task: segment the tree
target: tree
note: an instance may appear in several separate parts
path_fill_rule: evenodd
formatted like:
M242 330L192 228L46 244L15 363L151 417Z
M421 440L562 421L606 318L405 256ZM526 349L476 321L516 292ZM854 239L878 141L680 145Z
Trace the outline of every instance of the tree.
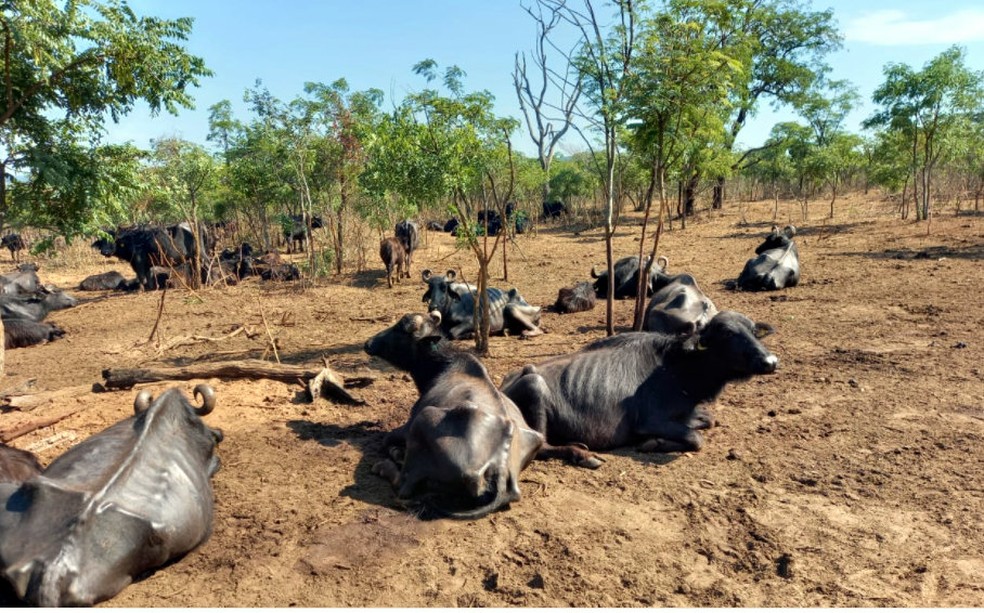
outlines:
M78 0L62 4L49 0L5 3L0 19L4 48L0 86L0 226L10 209L42 209L46 201L38 198L8 199L7 177L30 175L33 185L31 190L15 190L15 196L34 196L51 191L68 199L60 205L67 216L54 224L54 228L70 237L89 226L103 202L99 197L114 189L103 184L112 182L114 173L75 171L81 158L92 156L107 116L115 121L130 111L139 99L147 103L154 114L164 109L172 113L194 106L188 90L198 85L200 78L212 75L201 58L188 54L181 45L191 32L191 18L171 20L138 16L121 0Z
M832 9L821 11L809 11L797 0L670 0L670 9L682 18L694 19L696 15L703 15L708 25L707 36L718 43L720 51L740 62L742 78L734 80L728 105L721 110L728 117L721 144L729 153L733 150L739 134L764 99L775 105L792 103L795 96L809 87L826 69L824 56L840 47L841 37L835 26ZM712 201L712 208L721 208L724 198L725 176L718 175ZM752 149L735 158L732 165L733 170L740 170Z
M984 88L984 73L970 70L965 64L965 52L962 48L954 46L928 62L921 71L915 71L908 65L892 63L884 67L885 82L874 91L873 101L883 107L863 123L866 128L873 127L906 134L910 149L910 169L913 179L914 188L918 187L916 202L917 221L929 219L933 171L945 150L943 145L954 130L966 124L970 116L980 111L982 92Z
M549 35L561 21L561 14L555 10L544 11L545 3L541 1L536 6L536 11L531 7L523 7L537 24L536 46L531 59L537 72L531 80L525 54L516 53L513 75L514 84L530 137L537 149L537 158L543 172L541 200L545 202L549 199L551 168L557 145L570 128L577 103L581 93L581 76L569 60L564 71L554 71L548 68L548 47L552 45ZM558 93L556 102L549 101L547 93L554 90ZM567 60L574 55L574 50L569 50L561 55Z
M604 187L606 259L609 285L606 304L606 331L608 335L614 334L614 281L612 239L615 227L616 195L616 169L621 135L626 119L625 115L626 95L635 43L638 8L634 0L613 0L615 11L614 25L609 26L600 19L591 0L584 0L580 8L575 8L574 3L563 0L540 0L539 5L551 13L550 23L555 19L567 23L579 33L580 41L568 59L580 74L582 95L576 108L578 117L588 123L591 131L602 136L604 150L603 167L598 169ZM594 151L592 143L582 131L578 129L590 151Z

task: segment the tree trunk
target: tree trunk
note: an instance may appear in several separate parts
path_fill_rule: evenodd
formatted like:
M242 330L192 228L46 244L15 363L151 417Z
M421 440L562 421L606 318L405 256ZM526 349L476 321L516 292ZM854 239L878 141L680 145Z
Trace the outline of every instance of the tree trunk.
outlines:
M696 199L696 193L699 186L700 177L700 173L692 173L686 182L684 192L682 215L684 219L694 214L695 203ZM718 206L714 208L722 208ZM723 182L723 179L718 180Z
M715 186L713 187L712 198L712 209L719 210L723 208L723 203L725 192L725 177L718 176Z
M488 260L484 257L479 257L479 273L477 283L477 303L479 310L478 326L476 332L476 352L479 356L484 357L488 355L489 351L490 317L490 307L487 290L488 284Z

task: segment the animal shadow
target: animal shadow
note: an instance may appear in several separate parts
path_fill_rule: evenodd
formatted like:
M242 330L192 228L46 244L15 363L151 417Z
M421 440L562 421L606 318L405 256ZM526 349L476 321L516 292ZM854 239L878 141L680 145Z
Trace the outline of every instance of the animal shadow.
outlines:
M397 504L390 483L372 472L373 465L384 459L383 444L387 431L383 430L380 422L372 421L363 421L347 426L314 422L307 420L291 420L286 423L300 440L314 440L327 447L336 447L345 441L357 448L362 454L354 472L352 483L341 490L338 494L374 505L402 511L403 509Z

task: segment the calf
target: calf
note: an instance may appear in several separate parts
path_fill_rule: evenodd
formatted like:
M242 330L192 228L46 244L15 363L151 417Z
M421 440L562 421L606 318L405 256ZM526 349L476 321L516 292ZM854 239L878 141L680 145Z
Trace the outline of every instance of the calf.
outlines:
M635 298L638 290L638 282L640 273L639 256L629 256L618 260L613 264L614 276L614 299ZM644 284L648 296L652 294L656 285L668 266L668 259L664 256L660 256L657 260L657 265L650 268L649 280ZM592 278L596 279L594 286L597 297L601 299L606 299L608 294L608 270L598 273L595 266L591 271ZM647 255L647 264L649 259Z
M451 339L461 339L473 334L475 330L474 307L475 303L474 288L454 281L456 275L454 270L448 270L445 276L433 275L429 269L422 272L422 277L428 288L421 300L428 303L428 311L437 311L441 313L442 328ZM490 308L490 334L502 333L517 334L523 337L535 336L544 333L538 326L541 317L540 308L529 305L515 288L507 292L494 288L487 288L486 292Z
M177 388L168 390L154 401L146 390L135 397L135 415L83 441L52 462L41 474L20 484L0 484L0 570L18 597L35 606L89 606L114 596L136 578L183 555L205 541L211 533L214 502L210 479L220 465L214 452L222 433L208 428L199 418L213 409L216 397L209 385L196 386L194 393L204 399L201 407L193 407Z
M696 430L710 427L714 423L710 413L698 405L715 399L728 382L745 380L754 375L775 372L779 359L766 349L759 340L773 331L767 324L756 323L736 311L719 312L700 332L685 337L646 332L625 333L597 341L570 355L555 357L506 376L501 388L520 408L528 424L547 438L542 455L550 454L552 445L580 443L592 450L604 450L640 443L645 451L696 451L702 446L702 438ZM581 457L573 457L575 463L590 467Z
M19 262L19 251L26 249L26 243L20 235L15 233L11 233L3 236L0 240L0 248L6 248L10 250L12 259L16 262Z
M781 233L775 225L762 244L755 251L757 256L748 260L737 281L737 288L747 291L769 291L797 285L800 277L800 268L797 248L792 239L796 231L795 226L787 225Z
M692 275L684 273L661 281L664 285L653 294L646 311L643 330L668 334L691 334L702 329L719 312L714 304L703 292Z
M418 224L410 219L406 219L397 223L395 227L395 236L399 239L403 246L406 254L406 275L409 279L412 262L413 254L418 248L420 243L420 229Z
M107 272L91 275L85 278L79 285L79 289L83 291L94 291L107 290L126 289L127 282L123 275L116 271L107 271Z
M397 238L393 237L382 239L380 246L380 256L385 266L388 287L392 288L394 272L398 282L403 277L409 277L409 271L405 270L406 260L406 252L401 241Z
M579 312L591 310L595 307L596 299L596 293L590 282L584 282L576 283L572 288L560 288L554 307L555 312L563 314Z
M12 447L0 442L0 483L19 484L32 478L41 473L43 469L36 456L30 452Z
M481 517L519 499L519 474L530 462L543 442L543 437L528 427L515 404L496 389L484 365L472 354L454 349L441 335L439 312L428 315L407 314L391 327L373 336L365 345L366 354L383 359L399 369L409 372L420 395L411 409L408 421L388 435L386 444L393 459L378 462L372 469L390 481L403 505L420 508L424 513L465 519Z
M4 318L3 322L4 334L4 348L9 349L27 347L55 340L64 336L65 332L56 325L43 322L17 318Z
M77 306L78 300L61 290L46 291L28 295L0 295L0 315L4 320L17 318L30 320L39 322L46 318L49 312Z

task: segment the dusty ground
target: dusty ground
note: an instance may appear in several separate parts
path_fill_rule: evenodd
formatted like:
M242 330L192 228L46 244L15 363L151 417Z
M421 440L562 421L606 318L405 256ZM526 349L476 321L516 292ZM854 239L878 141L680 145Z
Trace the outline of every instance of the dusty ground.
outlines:
M362 353L364 340L406 312L422 309L420 269L460 267L473 278L476 266L463 252L454 256L450 236L433 234L418 256L412 281L388 291L381 267L305 289L254 282L199 293L169 292L160 335L164 343L195 334L217 338L244 323L262 331L262 312L277 338L283 362L316 365L325 355L342 375L373 375L376 383L357 392L369 402L365 407L296 403L294 386L268 381L213 381L221 404L206 420L227 435L218 450L224 466L214 479L217 506L212 539L186 557L127 588L107 605L136 607L267 606L984 606L984 532L980 528L984 475L984 334L984 217L945 215L930 227L896 220L889 204L859 197L839 203L834 222L800 219L798 206L782 209L801 228L802 285L775 293L734 293L722 285L736 276L772 222L768 203L743 205L746 225L737 206L664 236L660 252L669 255L672 270L693 272L720 308L736 309L777 328L766 342L781 359L779 373L727 387L713 408L722 425L708 432L703 452L679 455L642 454L630 449L613 452L596 472L553 461L535 463L523 473L523 500L484 520L420 522L395 509L391 487L370 472L384 433L404 420L417 394L408 378ZM34 376L40 389L56 389L98 382L102 368L234 359L263 355L263 337L189 345L158 355L148 339L160 294L81 294L86 304L50 316L69 333L48 346L8 351L5 389ZM558 288L586 278L592 264L604 262L600 231L555 226L521 239L510 263L510 280L533 304L552 304ZM80 440L130 414L135 391L80 395L29 414L0 414L0 430L78 403L84 408L76 416L13 441L49 461ZM495 337L487 364L496 381L524 364L574 350L603 335L604 308L592 312L542 318L548 334L528 341ZM70 288L88 274L125 266L81 251L41 265L43 279ZM625 225L617 235L617 254L634 252L638 225ZM616 303L619 326L629 325L631 302ZM176 383L188 394L195 382Z

